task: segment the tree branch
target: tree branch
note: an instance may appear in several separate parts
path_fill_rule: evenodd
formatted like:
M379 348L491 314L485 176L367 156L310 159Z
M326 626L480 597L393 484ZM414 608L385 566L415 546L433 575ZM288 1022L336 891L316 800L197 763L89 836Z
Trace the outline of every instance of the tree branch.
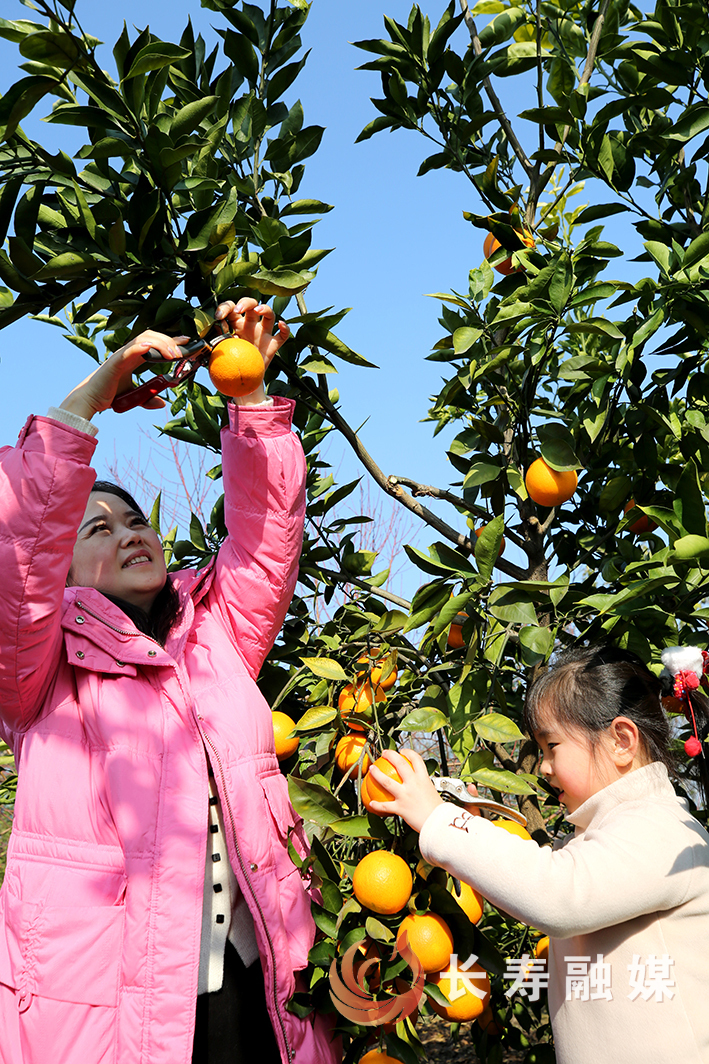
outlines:
M501 126L502 127L511 146L526 174L530 179L534 176L535 168L527 156L513 129L511 124L505 113L500 100L493 88L489 77L484 77L483 85ZM461 11L470 34L474 52L478 56L482 53L482 49L475 22L470 11L467 0L460 0Z

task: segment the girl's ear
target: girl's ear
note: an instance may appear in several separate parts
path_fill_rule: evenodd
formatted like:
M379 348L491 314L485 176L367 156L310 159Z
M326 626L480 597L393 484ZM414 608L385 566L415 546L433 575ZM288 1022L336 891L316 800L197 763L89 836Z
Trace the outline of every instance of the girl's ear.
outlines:
M629 718L621 716L615 718L609 728L610 748L611 757L619 768L630 766L638 758L642 748L639 730L636 724Z

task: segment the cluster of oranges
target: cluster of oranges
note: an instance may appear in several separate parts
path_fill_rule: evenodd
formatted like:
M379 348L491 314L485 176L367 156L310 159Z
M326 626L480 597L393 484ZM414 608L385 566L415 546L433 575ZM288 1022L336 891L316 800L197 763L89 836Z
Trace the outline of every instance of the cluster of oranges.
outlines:
M450 1022L465 1022L477 1020L481 1027L491 1035L501 1034L501 1030L490 1007L490 985L488 973L478 963L465 970L472 978L462 985L456 980L455 996L451 1001L451 958L455 950L454 939L449 924L437 913L412 911L404 915L396 930L396 944L401 953L406 942L417 958L428 982L436 985L450 1002L447 1006L430 999L436 1013ZM352 881L354 895L360 905L378 915L395 916L407 907L412 894L414 880L408 864L399 856L386 850L376 850L366 855L356 866ZM482 917L484 898L468 884L458 883L453 897L472 924L477 924ZM373 977L368 978L370 989L377 990L380 984L378 966L371 958L379 958L378 947L373 941L367 940L362 944L361 951L369 969L374 968ZM531 838L526 830L508 820L498 820L495 825L527 839ZM535 950L535 957L547 957L548 938L540 940ZM387 1057L373 1051L362 1060L385 1064ZM416 873L426 880L428 868L422 860ZM471 985L480 992L475 993Z

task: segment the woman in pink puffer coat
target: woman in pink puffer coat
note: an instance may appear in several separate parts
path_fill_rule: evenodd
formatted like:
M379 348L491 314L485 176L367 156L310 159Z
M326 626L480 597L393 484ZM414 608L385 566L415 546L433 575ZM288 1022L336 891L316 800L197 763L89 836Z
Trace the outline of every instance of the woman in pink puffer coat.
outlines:
M227 539L212 566L167 577L160 541L131 498L107 485L92 493L93 413L108 408L151 346L174 358L174 339L149 331L111 357L46 417L29 418L16 447L0 450L0 550L3 589L0 616L0 732L14 750L20 778L5 879L0 896L0 1061L4 1064L189 1064L252 1060L328 1064L341 1056L321 1018L300 1020L285 1008L314 937L308 893L287 852L289 834L302 854L305 842L274 753L271 714L254 681L283 621L295 585L304 511L304 457L290 426L292 402L256 393L230 407L230 425L222 434ZM289 332L284 324L272 336L273 312L251 300L221 306L218 314L259 347L267 365Z

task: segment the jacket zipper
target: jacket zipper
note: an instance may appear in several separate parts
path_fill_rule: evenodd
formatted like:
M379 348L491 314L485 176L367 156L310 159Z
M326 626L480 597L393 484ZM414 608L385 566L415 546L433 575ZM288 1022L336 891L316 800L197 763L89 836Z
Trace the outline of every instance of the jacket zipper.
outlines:
M202 736L211 749L218 764L222 783L222 789L225 796L235 850L243 873L259 913L269 946L273 967L273 990L274 1006L284 1040L289 1063L293 1061L294 1057L289 1042L284 1020L278 1005L277 982L277 964L276 953L263 911L247 871L241 852L235 827L233 813L224 777L223 768L220 756L210 738L200 729ZM108 627L118 633L126 636L145 635L136 630L132 631L119 628L98 615L76 599L76 606ZM145 637L161 646L158 641L147 635Z
M126 630L115 626L87 607L80 600L75 600L76 607L82 610L107 627L119 634L127 636L139 636L141 635L155 643L162 648L162 644L157 640L150 636L135 629L131 630Z
M255 892L244 862L237 837L232 809L224 777L223 767L219 754L210 738L202 731L203 738L211 749L218 765L222 783L222 788L225 798L235 850L243 873L259 913L269 946L273 967L273 992L274 1006L284 1040L289 1063L293 1061L294 1057L289 1043L284 1020L278 1005L277 966L276 953L260 902Z

